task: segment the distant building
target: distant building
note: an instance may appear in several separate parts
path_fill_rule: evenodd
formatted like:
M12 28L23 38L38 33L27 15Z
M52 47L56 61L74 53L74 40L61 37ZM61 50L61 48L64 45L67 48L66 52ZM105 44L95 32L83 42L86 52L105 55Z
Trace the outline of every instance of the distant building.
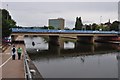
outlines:
M49 26L53 26L55 29L59 29L63 30L64 28L65 20L63 18L60 18L56 19L49 19Z

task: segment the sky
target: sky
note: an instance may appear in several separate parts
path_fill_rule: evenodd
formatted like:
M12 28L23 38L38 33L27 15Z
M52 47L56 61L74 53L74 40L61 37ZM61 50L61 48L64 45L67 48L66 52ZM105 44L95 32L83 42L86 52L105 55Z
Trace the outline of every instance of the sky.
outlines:
M82 19L83 24L89 24L96 23L98 24L107 22L110 18L111 22L118 20L118 0L109 0L109 3L108 0L104 0L103 2L98 2L97 0L93 0L90 2L87 1L89 0L84 0L84 2L77 2L77 0L71 1L61 2L63 1L59 2L54 2L54 0L50 1L52 2L47 2L47 0L44 0L44 2L41 0L41 2L36 0L36 1L34 0L34 2L31 0L31 2L26 0L20 2L16 2L15 0L6 0L2 1L2 8L7 9L10 13L10 14L15 21L16 21L18 26L28 27L37 26L43 27L44 26L48 26L48 19L64 18L65 20L65 27L72 28L70 29L74 28L76 17L81 17ZM8 3L8 8L7 6ZM59 1L61 0L57 0Z

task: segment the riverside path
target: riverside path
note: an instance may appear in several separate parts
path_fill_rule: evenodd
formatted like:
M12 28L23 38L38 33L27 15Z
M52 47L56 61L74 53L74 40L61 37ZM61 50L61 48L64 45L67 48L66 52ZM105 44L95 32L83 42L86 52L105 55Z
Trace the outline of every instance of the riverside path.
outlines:
M15 60L12 60L11 53L11 49L12 45L10 46L2 53L1 52L2 60L2 61L0 65L0 69L2 73L2 75L0 77L3 79L1 80L5 80L9 79L7 80L11 79L14 80L12 79L17 80L24 80L25 79L24 66L23 52L24 53L23 51L22 54L21 60L18 60L18 56L17 55ZM16 48L20 47L18 46L22 47L22 48L24 52L24 45L22 44L15 44Z

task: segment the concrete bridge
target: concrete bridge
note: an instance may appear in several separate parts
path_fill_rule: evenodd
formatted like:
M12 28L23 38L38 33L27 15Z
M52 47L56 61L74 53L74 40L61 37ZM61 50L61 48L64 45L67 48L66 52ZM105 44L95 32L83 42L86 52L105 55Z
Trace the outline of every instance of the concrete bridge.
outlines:
M12 41L15 41L18 36L24 36L22 37L29 36L49 36L49 40L50 42L59 43L59 37L76 37L79 42L88 43L94 43L96 38L100 40L110 41L111 40L114 38L118 38L119 36L119 32L115 31L91 31L75 30L53 30L39 29L23 28L12 28L12 32L11 37L12 37Z

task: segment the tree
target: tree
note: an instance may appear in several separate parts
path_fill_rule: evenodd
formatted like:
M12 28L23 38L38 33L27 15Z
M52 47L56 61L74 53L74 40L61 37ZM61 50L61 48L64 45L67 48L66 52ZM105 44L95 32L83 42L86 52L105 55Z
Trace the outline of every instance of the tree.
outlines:
M56 29L52 26L48 26L48 29Z
M4 9L1 10L0 8L1 12L2 10L2 37L10 36L11 32L11 28L16 27L16 23L11 17L8 11Z
M119 21L115 21L111 24L110 29L111 30L119 31L117 30L119 30L119 26L120 22Z
M83 25L82 22L81 17L77 18L79 17L76 18L75 26L75 30L81 30Z
M65 27L64 30L71 30L67 27Z
M3 41L1 40L2 38L2 10L0 8L0 43Z
M44 26L43 29L48 29L48 27L46 26Z
M93 23L92 26L92 30L96 30L96 27L99 26L95 23Z
M87 25L89 24L85 24L83 27L83 30L92 30L92 25L91 24Z
M96 30L108 31L109 29L109 27L102 24L101 25L97 25L95 29Z

